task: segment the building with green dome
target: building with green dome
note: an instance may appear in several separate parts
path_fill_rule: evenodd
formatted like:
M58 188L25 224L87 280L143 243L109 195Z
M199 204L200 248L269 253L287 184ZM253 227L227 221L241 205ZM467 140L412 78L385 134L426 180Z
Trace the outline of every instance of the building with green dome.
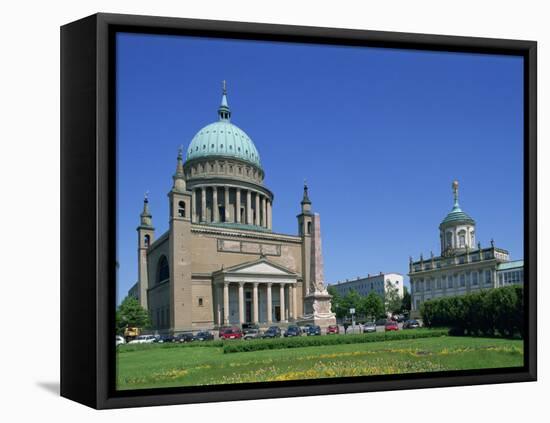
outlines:
M169 229L158 236L155 231L149 201L145 198L138 228L138 281L129 291L150 313L154 330L160 333L174 333L217 328L228 325L256 324L266 326L310 319L314 315L324 315L326 322L332 322L333 316L330 312L330 295L318 291L320 285L315 276L322 279L319 216L313 212L307 186L304 186L296 234L279 234L272 231L272 206L275 196L264 184L264 173L259 152L250 135L233 123L224 82L221 103L217 109L218 119L198 131L186 148L179 151L172 187L168 193L169 209Z
M454 181L452 185L454 200L453 208L445 217L439 225L441 250L440 255L436 256L432 252L429 257L420 256L418 260L409 259L409 273L411 292L411 316L415 318L420 317L419 309L423 302L433 298L448 296L461 295L485 289L491 289L511 283L524 283L523 276L523 260L511 261L508 250L496 247L492 239L489 247L482 247L480 243L476 241L476 221L460 208L458 197L458 181Z

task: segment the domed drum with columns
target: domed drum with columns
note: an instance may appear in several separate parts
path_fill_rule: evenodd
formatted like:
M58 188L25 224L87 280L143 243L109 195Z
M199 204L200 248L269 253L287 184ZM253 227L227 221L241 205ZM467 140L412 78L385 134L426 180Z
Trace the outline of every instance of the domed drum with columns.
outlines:
M267 326L300 321L305 316L309 319L314 312L311 294L324 282L315 280L315 275L322 275L319 217L311 211L311 202L305 185L298 222L298 234L279 234L272 231L272 214L273 194L264 184L264 173L257 148L249 135L233 123L224 82L221 104L218 109L218 120L200 129L192 139L183 158L183 148L179 151L172 187L168 194L169 204L169 229L156 238L150 207L155 208L146 197L138 231L138 280L128 293L139 299L142 305L149 310L155 331L170 333L249 323ZM330 313L330 296L324 299L325 312Z

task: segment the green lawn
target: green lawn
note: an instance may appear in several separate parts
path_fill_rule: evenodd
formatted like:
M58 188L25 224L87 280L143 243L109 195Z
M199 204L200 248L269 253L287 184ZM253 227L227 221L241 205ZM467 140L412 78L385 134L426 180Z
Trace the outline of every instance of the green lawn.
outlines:
M271 381L347 376L393 374L404 373L523 366L523 341L493 338L443 337L351 344L333 345L224 354L222 347L183 347L165 348L161 345L148 345L141 349L120 349L117 355L117 389L130 389L220 384L248 382Z

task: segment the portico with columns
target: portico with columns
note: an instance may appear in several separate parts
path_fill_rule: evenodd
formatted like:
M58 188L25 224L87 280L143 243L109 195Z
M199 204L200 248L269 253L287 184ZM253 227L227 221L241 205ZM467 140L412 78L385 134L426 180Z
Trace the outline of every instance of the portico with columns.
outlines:
M251 323L267 325L275 323L287 323L297 319L297 274L263 257L253 261L217 271L213 273L215 324L219 326L228 325L239 325L245 323Z

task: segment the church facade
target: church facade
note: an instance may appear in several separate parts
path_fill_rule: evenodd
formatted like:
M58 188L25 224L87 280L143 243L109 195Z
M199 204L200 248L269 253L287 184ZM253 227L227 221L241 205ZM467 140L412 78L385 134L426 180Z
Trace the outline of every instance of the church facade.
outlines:
M458 199L458 182L454 181L452 185L454 196L454 205L452 209L439 225L441 255L435 256L432 252L429 258L425 258L421 255L419 260L409 259L409 273L411 292L411 316L415 318L420 317L420 307L423 302L430 299L448 296L462 295L472 292L495 288L510 284L523 284L523 260L511 261L508 250L496 247L492 239L489 247L482 247L480 243L476 241L476 223L470 216L461 209Z
M319 215L313 213L306 185L297 218L298 234L279 234L272 231L272 206L275 196L264 184L264 173L259 154L251 138L242 130L231 122L231 112L224 87L221 104L218 109L218 120L197 132L186 151L185 160L181 148L178 155L172 186L168 193L169 209L169 228L164 234L156 235L149 207L149 200L145 198L138 228L138 280L129 292L149 311L154 330L161 332L177 332L251 323L266 325L295 321L312 314L317 305L308 300L317 285L310 273L319 273L312 262L312 249L317 249L313 234L319 231Z

